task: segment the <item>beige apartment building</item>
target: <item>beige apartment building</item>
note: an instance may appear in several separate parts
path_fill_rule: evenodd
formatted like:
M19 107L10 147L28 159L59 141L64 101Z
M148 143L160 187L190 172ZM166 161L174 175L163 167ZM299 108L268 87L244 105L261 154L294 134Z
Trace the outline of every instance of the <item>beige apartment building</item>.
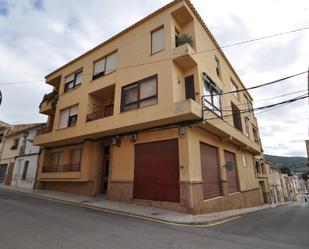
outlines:
M108 199L154 206L195 214L256 206L261 204L259 182L255 175L255 157L262 154L257 122L252 111L252 99L248 91L237 91L245 87L212 35L189 0L176 0L156 11L130 27L46 76L46 83L54 87L54 91L45 96L40 106L40 112L48 116L48 122L35 139L35 144L42 146L36 187L44 189L82 194L92 196L104 193Z

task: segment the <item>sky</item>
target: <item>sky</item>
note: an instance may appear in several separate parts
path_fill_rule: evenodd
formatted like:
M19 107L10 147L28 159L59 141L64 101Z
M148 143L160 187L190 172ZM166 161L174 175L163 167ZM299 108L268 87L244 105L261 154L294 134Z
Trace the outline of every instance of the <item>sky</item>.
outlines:
M52 91L51 87L44 83L44 76L131 25L157 9L170 2L170 0L121 0L114 1L90 0L0 0L0 89L4 98L0 107L0 120L10 123L45 122L47 118L39 113L39 104L44 94ZM193 4L221 46L233 43L301 28L309 26L309 0L292 1L280 0L253 0L249 1L241 0L192 0ZM248 87L267 82L290 75L307 70L309 66L309 29L273 38L224 49L226 55L244 83ZM304 139L308 139L308 100L303 100L257 115L264 153L285 156L306 156ZM307 87L307 74L274 85L250 91L255 101L254 106L257 107L278 102L304 94ZM277 96L301 90L305 91L282 97Z

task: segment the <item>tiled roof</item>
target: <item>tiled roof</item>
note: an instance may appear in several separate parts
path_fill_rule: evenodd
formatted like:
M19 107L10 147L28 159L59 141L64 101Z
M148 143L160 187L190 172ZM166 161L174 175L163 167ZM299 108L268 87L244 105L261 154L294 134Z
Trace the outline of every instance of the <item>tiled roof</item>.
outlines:
M23 131L33 128L38 127L42 125L42 123L33 123L31 124L21 124L11 125L11 127L9 131L6 136L9 136L20 133Z

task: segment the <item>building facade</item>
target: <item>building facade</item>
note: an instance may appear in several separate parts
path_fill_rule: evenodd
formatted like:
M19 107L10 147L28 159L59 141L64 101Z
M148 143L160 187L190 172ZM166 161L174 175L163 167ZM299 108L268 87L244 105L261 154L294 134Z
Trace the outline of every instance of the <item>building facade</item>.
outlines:
M39 146L33 146L33 140L37 133L40 127L36 126L33 128L27 129L22 132L21 140L21 144L18 150L18 154L15 158L12 180L11 185L16 187L32 189L34 188L36 178L38 161L40 148Z
M282 187L281 182L282 175L279 169L272 165L271 162L267 161L265 162L269 165L267 173L268 182L269 182L270 191L271 203L273 204L277 204L284 203L284 196Z
M5 139L6 134L8 133L10 129L10 125L2 121L0 121L0 160L1 160L4 147ZM2 165L0 162L0 184L4 182L6 174L7 168L7 164L3 163Z
M257 206L262 202L258 180L255 175L255 157L260 156L262 152L257 121L252 110L252 99L248 91L237 91L245 87L206 26L190 2L186 0L176 0L155 12L98 46L46 76L46 82L54 88L52 93L45 95L40 107L40 112L48 116L48 122L35 139L35 144L41 146L36 188L75 193L93 196L104 192L109 199L151 205L194 214Z
M32 146L32 142L25 140L25 135L26 133L30 135L27 139L31 138L33 139L36 134L36 132L42 124L23 124L19 125L10 125L9 131L5 134L4 139L3 148L0 160L1 174L1 179L0 183L3 183L7 185L13 185L21 187L29 187L30 184L34 185L35 180L36 176L37 162L39 147L37 146ZM19 165L24 161L22 160L29 158L29 159L27 164ZM19 174L20 171L22 171L20 177L16 178L16 174ZM30 157L35 157L36 155L36 160Z

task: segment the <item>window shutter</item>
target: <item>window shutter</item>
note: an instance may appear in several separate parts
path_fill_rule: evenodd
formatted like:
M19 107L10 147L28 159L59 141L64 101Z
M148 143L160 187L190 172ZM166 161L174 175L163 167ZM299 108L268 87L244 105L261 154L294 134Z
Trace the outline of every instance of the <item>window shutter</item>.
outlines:
M78 107L76 104L74 107L73 105L70 109L70 116L73 116L78 114Z
M75 165L80 164L81 154L81 149L76 149L72 151L72 164Z
M154 31L151 33L152 37L151 36L152 40L151 42L152 46L152 53L155 53L159 51L164 49L164 28L162 27L161 29Z
M70 111L70 109L69 108L62 110L60 113L60 119L59 126L60 130L62 128L66 128L68 124L68 120Z
M105 57L104 59L100 60L96 62L95 61L94 68L94 75L104 72L105 68Z
M74 80L74 74L70 74L72 75L67 76L65 80L66 83L70 82Z
M142 83L141 82L140 89L140 99L144 99L153 96L155 96L157 91L157 85L156 78L155 78L148 80Z
M114 53L110 55L106 58L106 73L108 73L116 70L117 60L117 53Z

